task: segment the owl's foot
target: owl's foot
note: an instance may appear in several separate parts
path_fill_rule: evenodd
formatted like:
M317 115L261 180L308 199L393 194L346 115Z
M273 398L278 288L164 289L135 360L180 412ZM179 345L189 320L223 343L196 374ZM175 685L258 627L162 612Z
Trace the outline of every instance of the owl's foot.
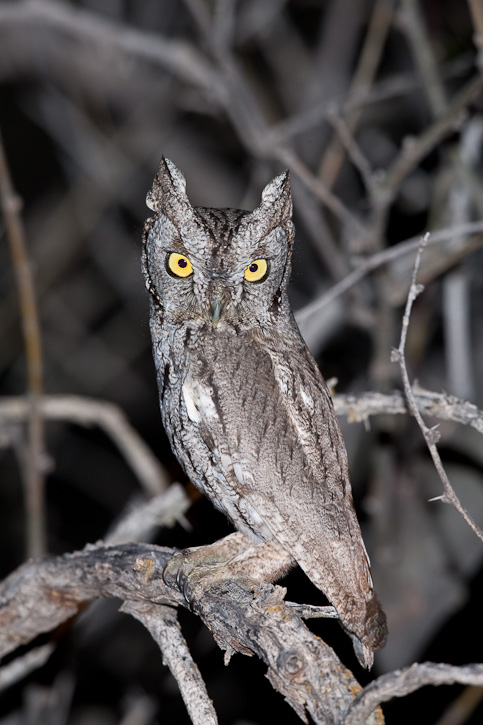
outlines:
M195 589L200 593L208 588L213 584L218 583L227 578L233 578L233 576L225 577L219 574L226 566L226 564L250 547L250 542L242 533L236 532L210 545L184 549L173 556L163 572L164 582L170 586L177 586L183 594L187 602L192 606L195 596ZM201 586L202 582L206 583Z
M197 600L200 600L205 592L215 586L227 582L236 582L242 587L247 590L253 589L258 583L238 572L234 573L224 563L219 564L203 564L189 570L189 572L183 567L178 570L176 577L176 583L190 607L193 608Z
M184 550L173 556L163 573L163 578L168 585L178 587L191 607L197 598L214 585L229 581L235 581L246 589L251 589L264 582L273 582L285 574L294 564L293 558L274 542L263 542L254 546L243 534L235 533L212 545Z

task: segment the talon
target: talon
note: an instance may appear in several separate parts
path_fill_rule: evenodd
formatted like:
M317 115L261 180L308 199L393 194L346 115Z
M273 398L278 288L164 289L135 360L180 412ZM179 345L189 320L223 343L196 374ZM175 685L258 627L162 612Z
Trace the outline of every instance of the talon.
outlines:
M189 577L180 566L176 574L176 585L183 595L186 601L191 609L194 599L191 595Z
M193 597L189 587L189 581L188 577L185 577L184 579L182 592L184 597L186 601L190 607L191 609L194 602L194 597Z

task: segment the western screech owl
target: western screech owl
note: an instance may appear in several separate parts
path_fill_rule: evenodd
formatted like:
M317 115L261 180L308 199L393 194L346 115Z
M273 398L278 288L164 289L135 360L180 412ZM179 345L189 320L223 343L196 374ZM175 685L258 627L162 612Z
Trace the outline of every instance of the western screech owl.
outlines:
M163 422L176 456L193 483L231 520L239 532L218 542L226 571L258 581L275 581L297 563L336 608L342 625L351 637L361 665L371 667L374 651L384 646L387 622L374 593L368 560L353 504L345 447L326 383L299 333L287 297L294 234L288 173L281 174L264 188L260 205L253 211L192 207L186 194L184 177L171 161L163 159L146 203L156 215L146 221L144 236L144 269L151 302L150 322Z

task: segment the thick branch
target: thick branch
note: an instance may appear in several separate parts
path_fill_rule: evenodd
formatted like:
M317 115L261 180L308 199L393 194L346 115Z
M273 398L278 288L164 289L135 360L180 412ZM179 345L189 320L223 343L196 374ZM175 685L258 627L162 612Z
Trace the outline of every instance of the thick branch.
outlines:
M128 609L141 620L147 615L143 605L149 604L149 628L159 643L166 631L165 608L154 608L152 604L188 607L183 595L176 589L169 589L161 575L174 550L155 546L129 544L116 547L88 546L82 551L45 561L27 563L7 578L0 588L0 656L5 654L30 641L40 633L49 631L76 614L81 603L102 597L116 597L129 602ZM299 618L282 600L286 590L266 584L249 590L232 581L209 588L193 606L193 610L209 628L228 659L235 652L258 655L268 666L268 676L274 687L281 692L304 721L306 710L315 722L325 724L339 722L360 687L352 675L340 662L334 653L322 640L311 633ZM378 712L373 723L383 722ZM159 615L164 622L154 623Z

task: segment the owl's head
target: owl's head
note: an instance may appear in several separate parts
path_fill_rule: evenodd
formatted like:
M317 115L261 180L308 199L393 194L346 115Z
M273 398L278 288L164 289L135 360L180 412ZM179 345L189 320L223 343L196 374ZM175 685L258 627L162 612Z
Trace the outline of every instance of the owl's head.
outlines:
M252 212L240 210L193 207L186 194L186 182L182 174L170 160L163 158L152 188L147 197L147 205L155 214L145 224L143 261L147 287L165 320L177 324L189 321L198 324L206 324L220 330L229 326L239 329L270 325L282 314L289 314L287 291L294 232L291 220L292 206L288 172L279 175L264 188L260 205Z

